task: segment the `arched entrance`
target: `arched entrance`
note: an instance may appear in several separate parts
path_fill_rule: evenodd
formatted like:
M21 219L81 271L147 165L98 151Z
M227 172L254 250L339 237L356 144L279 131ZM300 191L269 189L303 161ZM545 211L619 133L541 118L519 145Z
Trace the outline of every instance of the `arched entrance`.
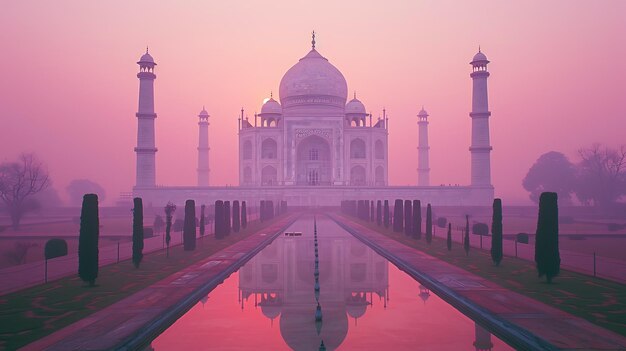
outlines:
M330 151L330 146L326 140L318 136L313 135L307 137L298 144L296 156L296 185L309 185L313 186L320 185L330 185L332 173Z

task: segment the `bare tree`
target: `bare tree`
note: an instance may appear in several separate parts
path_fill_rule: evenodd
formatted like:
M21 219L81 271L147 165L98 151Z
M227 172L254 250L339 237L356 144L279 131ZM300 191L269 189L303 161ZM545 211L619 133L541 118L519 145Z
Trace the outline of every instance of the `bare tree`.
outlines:
M7 162L0 164L0 199L2 199L11 218L13 228L17 230L24 214L29 211L37 208L37 203L30 198L35 194L47 188L50 184L49 174L43 163L38 160L34 154L22 154L17 162Z
M581 161L579 165L578 185L576 192L577 197L584 203L591 204L603 207L610 207L614 205L617 199L626 193L626 145L622 145L619 149L614 149L598 144L594 144L590 147L579 150Z

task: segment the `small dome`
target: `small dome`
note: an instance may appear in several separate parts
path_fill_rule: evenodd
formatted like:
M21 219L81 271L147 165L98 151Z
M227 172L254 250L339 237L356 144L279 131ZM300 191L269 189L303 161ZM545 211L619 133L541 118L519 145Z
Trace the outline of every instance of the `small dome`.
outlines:
M146 53L142 55L138 63L150 63L155 64L153 57L149 54L147 50L146 49Z
M199 116L203 117L207 116L205 117L209 117L209 115L207 111L205 110L204 105L202 110L199 114Z
M279 102L275 100L271 98L268 100L262 105L261 110L261 114L282 114L282 107Z
M479 52L473 57L472 62L470 62L470 64L483 63L489 63L489 62L485 54L482 53L479 48Z
M418 117L427 117L429 116L426 110L425 110L423 106L422 107L418 114Z
M366 110L364 104L359 100L355 97L346 104L345 109L345 113L348 114L366 114Z

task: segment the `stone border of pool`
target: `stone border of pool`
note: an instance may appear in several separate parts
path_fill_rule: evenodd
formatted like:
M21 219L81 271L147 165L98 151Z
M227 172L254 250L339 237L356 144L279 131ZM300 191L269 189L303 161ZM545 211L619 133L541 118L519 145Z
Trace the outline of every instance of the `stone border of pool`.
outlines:
M275 223L195 264L172 275L120 301L46 337L24 346L21 350L101 350L105 349L126 350L136 350L149 344L152 339L157 336L197 303L197 301L216 287L280 235L286 229L294 223L302 214L291 214Z
M487 328L495 335L517 350L625 350L625 339L618 335L546 305L505 289L465 271L386 237L345 217L329 215L332 220L349 233L397 266L465 315ZM406 260L407 254L419 254L421 260L440 263L437 273L440 278L448 275L458 278L475 278L475 282L484 283L483 288L452 288L433 276L425 273ZM485 299L476 298L483 293L489 293L490 290L495 291L492 295L511 297L520 301L528 307L531 302L535 310L528 309L527 313L507 311L507 313L490 311L485 304ZM538 320L551 322L532 332L524 327ZM517 322L524 319L527 324L522 326L510 321L506 317L513 319ZM360 232L357 227L372 232L369 236ZM493 301L495 306L490 306L496 310L502 302ZM342 221L354 224L357 228L353 228ZM576 345L576 342L587 342L587 345ZM587 330L583 335L579 334L580 330ZM604 337L607 339L595 341Z

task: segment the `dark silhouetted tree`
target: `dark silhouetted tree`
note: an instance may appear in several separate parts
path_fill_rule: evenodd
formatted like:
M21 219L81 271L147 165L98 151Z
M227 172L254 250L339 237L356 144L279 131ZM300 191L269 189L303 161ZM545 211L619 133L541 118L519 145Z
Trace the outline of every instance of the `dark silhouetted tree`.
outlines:
M452 247L452 236L451 223L448 223L447 241L447 247L448 251L451 251Z
M133 199L134 206L133 209L133 225L132 248L132 261L135 267L138 269L143 258L144 237L143 218L143 208L142 199L138 197Z
M530 192L530 199L537 203L539 200L539 195L545 191L552 191L560 194L561 199L567 199L568 204L570 201L570 194L575 191L576 185L576 167L569 161L565 155L559 152L551 151L540 156L529 170L522 183L524 189Z
M0 199L3 201L10 216L13 229L18 231L20 222L24 214L39 208L39 203L31 198L32 196L46 189L50 184L49 175L43 164L32 154L22 154L18 162L7 162L0 164Z
M166 206L165 205L164 210L166 217L166 235L165 239L166 243L166 257L169 257L169 248L171 240L171 235L172 223L173 215L176 210L176 206L172 202L168 202Z
M537 227L535 245L535 260L539 278L545 275L548 283L552 282L553 277L558 276L560 272L560 257L558 241L559 226L558 221L558 197L556 192L545 192L540 195L538 222Z
M247 226L247 212L246 201L242 201L241 208L241 226L244 230Z
M464 252L465 250L466 255L468 255L470 250L470 238L469 234L470 230L469 221L469 215L466 215L466 226L465 230L463 243L464 247Z
M381 226L382 224L382 202L381 200L377 200L376 209L376 221L378 226Z
M58 257L65 256L68 254L68 250L67 243L64 239L54 238L47 241L45 245L44 253L45 259L50 259Z
M231 232L231 210L230 201L224 201L224 233L227 237Z
M98 275L99 261L99 250L98 246L99 236L99 225L98 198L96 194L86 194L83 198L81 213L79 241L79 277L91 286L95 286L95 281Z
M183 239L184 251L191 251L195 250L196 246L196 228L195 221L196 217L195 206L195 200L187 200L185 203L185 209L184 226Z
M201 205L201 212L200 225L199 229L200 231L200 235L203 236L205 235L205 204Z
M413 203L413 227L412 225L413 233L413 237L418 240L420 240L422 235L422 224L421 205L421 201L419 200L414 200Z
M376 220L375 213L374 204L374 200L371 200L370 203L370 221L373 222Z
M412 235L412 201L410 200L405 200L404 207L404 225L405 235L410 236Z
M404 214L403 205L403 201L400 199L396 199L394 205L393 229L394 232L402 232L403 230L403 212Z
M426 221L426 227L425 238L427 243L430 244L432 241L432 232L433 228L432 221L432 212L431 203L427 204Z
M499 265L503 257L503 237L502 210L502 206L501 199L496 198L493 202L492 229L491 255L492 259L496 266L500 266Z
M383 216L384 226L385 228L389 228L390 222L390 221L389 201L384 199L384 208L383 212L384 218Z
M262 222L266 220L266 212L267 214L266 207L266 202L265 200L261 200L260 202L259 213L259 220Z
M241 222L240 217L240 209L239 202L240 201L237 200L233 201L232 215L233 214L232 218L232 222L233 230L236 233L240 231Z
M225 230L224 225L225 227L224 202L221 200L217 200L215 201L214 224L214 230L216 239L221 239L225 237Z

